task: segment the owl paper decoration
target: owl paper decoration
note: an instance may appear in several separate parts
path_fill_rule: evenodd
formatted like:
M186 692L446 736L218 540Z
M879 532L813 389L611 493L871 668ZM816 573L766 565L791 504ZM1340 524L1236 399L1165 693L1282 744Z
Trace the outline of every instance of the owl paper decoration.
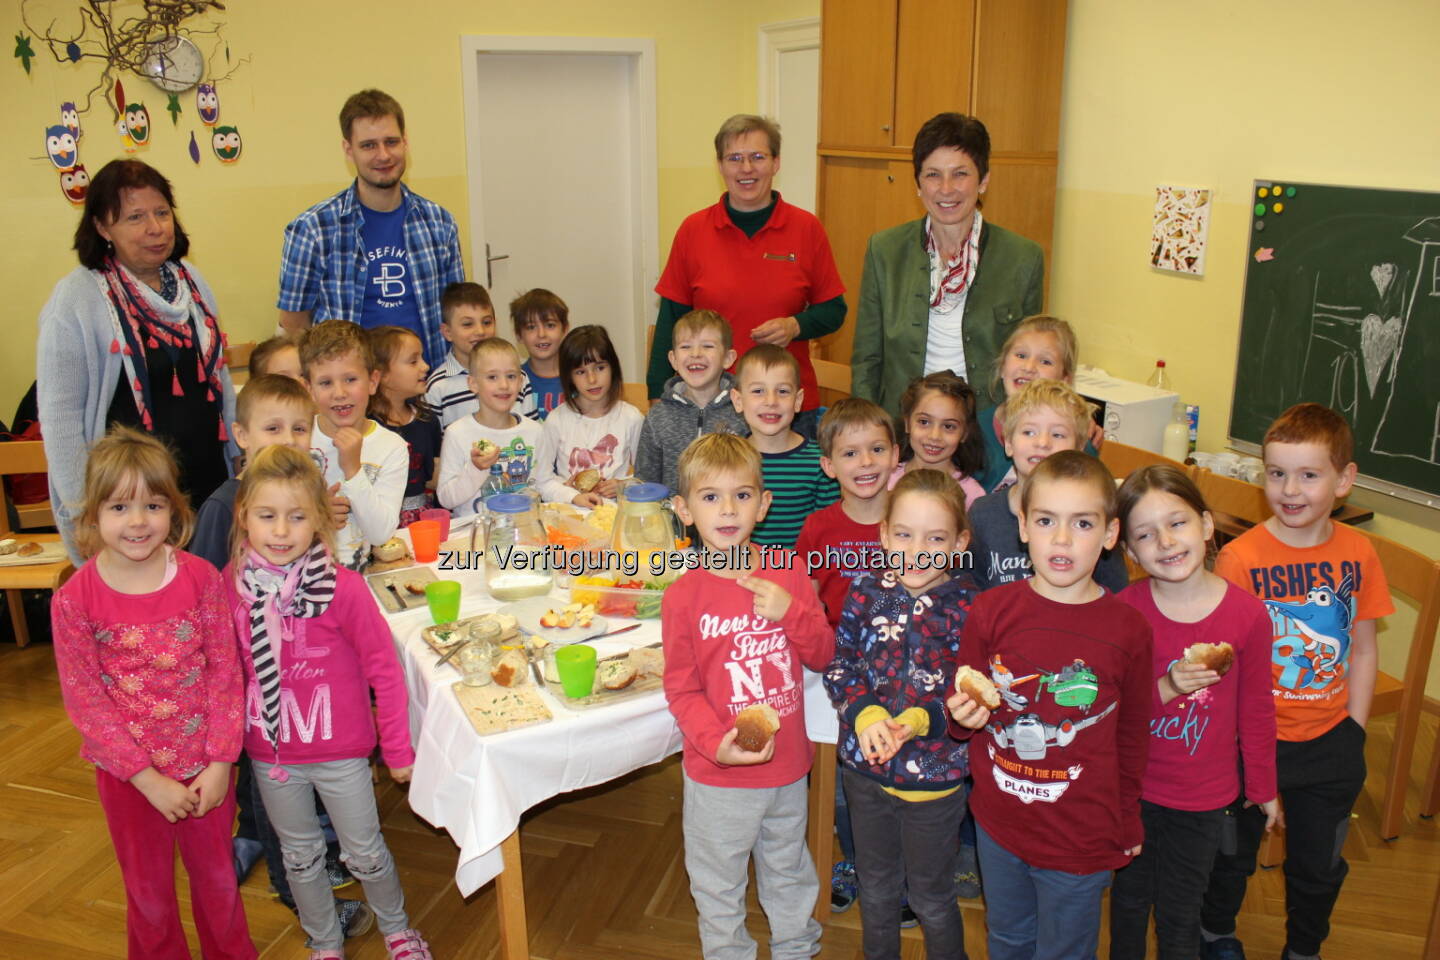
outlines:
M89 182L88 172L83 164L77 164L73 169L60 172L60 186L65 197L73 204L78 206L83 204L88 190Z
M116 131L121 141L122 149L127 153L135 153L137 149L136 143L130 134L125 118L122 116L116 125Z
M78 151L75 135L65 125L53 125L45 129L47 155L56 169L63 171L72 169L78 161Z
M60 115L61 123L70 130L77 141L83 136L79 120L78 112L75 102L62 102L60 109Z
M219 113L219 104L218 93L213 83L199 83L196 89L196 108L202 123L207 126L215 126L218 121Z
M212 136L212 147L217 158L224 163L232 163L239 159L242 149L241 135L235 126L216 126Z
M124 122L130 137L136 145L142 145L148 142L150 131L150 120L147 108L139 101L125 105Z

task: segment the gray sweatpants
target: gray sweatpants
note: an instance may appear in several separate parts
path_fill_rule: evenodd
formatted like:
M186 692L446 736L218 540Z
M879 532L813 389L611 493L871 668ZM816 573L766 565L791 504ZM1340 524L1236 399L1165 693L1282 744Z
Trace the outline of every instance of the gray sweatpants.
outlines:
M771 960L805 960L819 952L820 925L811 917L820 890L814 863L806 842L807 814L807 778L776 788L724 788L698 783L684 776L683 822L686 866L699 916L699 929L704 960L754 960L757 946L745 927L748 862L753 854L759 901L771 926Z
M326 841L316 811L314 793L319 792L341 845L341 859L362 885L382 935L395 933L410 927L397 870L380 829L367 757L318 763L283 765L289 779L282 784L268 775L274 765L254 760L254 775L268 817L280 841L288 879L308 945L315 950L341 950L344 940L325 867Z

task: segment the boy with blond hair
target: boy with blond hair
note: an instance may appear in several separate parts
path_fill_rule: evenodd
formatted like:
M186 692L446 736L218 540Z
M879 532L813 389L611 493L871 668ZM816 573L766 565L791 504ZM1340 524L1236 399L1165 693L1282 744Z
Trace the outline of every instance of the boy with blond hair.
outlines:
M948 698L952 734L963 739L974 731L969 753L974 782L970 803L977 823L979 858L987 902L988 956L993 960L1094 957L1098 945L1102 896L1114 870L1129 863L1144 843L1139 804L1154 693L1150 627L1142 615L1093 579L1102 550L1114 547L1119 533L1114 478L1100 461L1076 450L1062 450L1036 464L1021 492L1022 536L1028 546L1035 576L999 585L974 600L961 640L959 662L987 675L1002 697L993 712L961 691Z
M692 310L677 321L673 331L673 346L667 355L676 375L667 380L661 397L651 405L640 434L635 473L643 482L662 483L673 492L678 488L678 457L700 435L717 432L744 433L746 429L743 417L736 410L729 396L735 380L726 370L735 363L730 326L720 314L712 310Z
M363 328L346 321L330 320L306 330L300 345L301 368L316 408L315 428L312 440L332 497L338 495L350 506L345 524L337 533L337 562L357 571L366 564L370 547L388 540L397 528L409 470L409 449L403 437L367 418L367 403L378 387L380 375Z
M473 413L454 422L444 431L436 496L441 505L454 511L455 517L477 513L477 499L495 463L502 463L501 477L507 489L528 486L543 431L543 424L515 412L515 401L525 382L517 350L508 340L496 337L479 342L470 355L471 369L467 384L480 405Z
M1039 379L1028 382L1006 402L1004 409L1005 452L1013 461L1018 482L977 499L970 507L969 516L972 528L973 575L982 590L1033 576L1033 567L1021 533L1021 503L1027 479L1045 458L1060 450L1083 450L1091 421L1091 405L1063 381ZM1111 545L1104 550L1095 571L1095 580L1114 594L1128 586L1129 578L1122 552Z
M823 671L833 657L834 638L805 574L785 551L762 552L751 536L770 505L756 449L734 434L714 433L696 439L679 458L676 512L699 533L704 563L680 577L666 590L662 603L662 631L665 657L664 690L683 737L685 861L698 913L702 952L705 957L753 957L757 947L745 927L747 867L754 856L759 898L771 926L770 954L778 960L802 960L817 952L821 929L812 916L819 886L806 840L807 778L815 750L806 733L801 666ZM764 743L738 739L740 724L769 708Z
M1370 714L1377 670L1377 620L1394 612L1385 572L1366 536L1330 519L1336 500L1349 492L1357 476L1351 428L1342 415L1317 403L1301 403L1283 412L1264 436L1265 494L1273 516L1227 544L1220 553L1214 571L1264 601L1273 625L1272 679L1277 728L1276 773L1285 816L1286 947L1281 960L1308 960L1319 955L1348 866L1341 853L1353 806L1366 781L1365 727ZM1201 915L1204 960L1244 960L1235 924L1266 822L1260 808L1236 801L1236 852L1217 855Z
M772 499L769 511L754 533L756 543L793 549L806 517L838 499L837 485L820 467L820 447L791 428L804 401L799 364L787 350L772 344L760 344L745 353L736 365L735 382L729 394L736 410L742 414L749 430L749 442L760 455L765 489Z

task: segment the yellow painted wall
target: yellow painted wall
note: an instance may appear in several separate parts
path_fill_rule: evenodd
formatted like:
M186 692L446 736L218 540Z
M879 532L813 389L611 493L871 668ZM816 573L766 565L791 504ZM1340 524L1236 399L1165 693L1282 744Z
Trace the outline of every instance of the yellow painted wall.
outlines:
M1184 399L1202 406L1201 449L1223 449L1236 357L1253 178L1440 191L1440 130L1435 99L1440 73L1432 42L1440 33L1440 4L1410 0L1374 0L1359 7L1348 0L1216 0L1196 6L1137 0L1070 0L1050 308L1076 325L1084 359L1124 378L1143 380L1163 356ZM1212 187L1217 191L1204 278L1193 279L1152 271L1147 260L1154 187L1161 183ZM1440 514L1363 490L1352 498L1378 511L1371 529L1440 558ZM1381 635L1383 669L1400 673L1413 621L1402 611ZM1431 666L1430 694L1440 695L1439 661Z
M177 128L165 111L166 95L132 74L123 78L128 98L146 103L154 130L149 146L137 155L172 178L181 218L192 238L192 256L216 291L223 325L234 342L272 334L282 230L288 219L349 182L336 117L346 95L369 85L396 95L406 110L411 151L408 184L455 214L464 247L469 239L459 37L470 34L653 36L657 51L657 120L661 264L681 218L715 199L723 188L713 160L713 134L725 116L756 109L757 30L762 23L819 15L819 0L747 0L721 5L705 0L552 0L544 4L487 0L433 0L404 4L326 0L248 0L228 4L225 35L233 57L252 60L220 87L222 123L238 125L245 145L240 163L224 167L214 158L194 111L193 92L179 97L184 110ZM59 194L57 173L43 155L43 127L58 123L58 103L83 97L96 68L56 63L39 43L29 77L11 57L8 39L0 69L0 92L11 113L12 134L0 154L5 172L0 192L11 234L0 260L0 289L7 290L4 346L0 350L0 417L7 418L34 375L35 318L55 282L76 264L69 247L78 215ZM108 108L98 101L82 122L81 159L92 173L121 153ZM57 34L72 28L77 0L29 0L29 23L41 27L58 17ZM0 36L11 38L22 29L19 0L0 5ZM203 157L198 167L186 156L190 129L199 135ZM585 143L575 144L575 163L585 163ZM119 12L132 13L139 4L121 2Z

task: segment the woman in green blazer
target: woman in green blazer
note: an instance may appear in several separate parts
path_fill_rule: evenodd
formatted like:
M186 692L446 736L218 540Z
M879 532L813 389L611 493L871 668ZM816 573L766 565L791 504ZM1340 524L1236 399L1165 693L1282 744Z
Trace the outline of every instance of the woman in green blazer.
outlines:
M852 391L898 416L900 396L911 381L932 371L950 369L967 379L984 405L993 388L993 371L998 351L1014 325L1026 316L1041 312L1044 253L1036 243L984 220L979 208L988 185L989 135L980 120L956 113L941 113L927 121L914 138L913 170L926 217L875 233L870 239L865 259L852 355Z

